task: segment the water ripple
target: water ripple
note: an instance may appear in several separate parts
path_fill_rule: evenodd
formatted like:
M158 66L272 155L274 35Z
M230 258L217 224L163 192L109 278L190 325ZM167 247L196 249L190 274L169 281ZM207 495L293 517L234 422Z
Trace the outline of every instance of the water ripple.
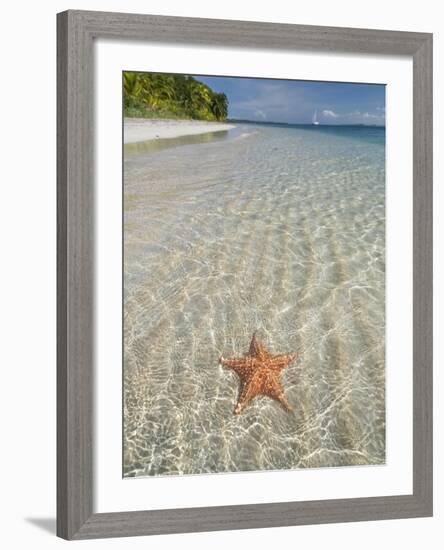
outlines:
M128 152L124 161L124 476L139 476L377 464L385 462L385 327L384 304L385 255L384 145L354 137L281 128L239 128L238 138L187 144L186 139L173 149ZM299 359L283 373L282 380L288 399L296 411L290 414L266 397L258 397L239 417L232 414L239 392L237 375L219 366L217 357L243 355L256 328L274 353L296 351Z

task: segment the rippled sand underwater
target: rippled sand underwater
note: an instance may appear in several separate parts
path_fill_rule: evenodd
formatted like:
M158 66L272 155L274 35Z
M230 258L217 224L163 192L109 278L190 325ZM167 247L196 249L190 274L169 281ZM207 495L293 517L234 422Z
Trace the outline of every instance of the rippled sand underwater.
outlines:
M385 132L383 128L312 128L242 125L231 131L189 143L185 138L153 148L141 146L126 149L124 167L124 477L381 464L385 462ZM286 412L280 404L266 397L259 397L239 415L232 415L239 393L238 375L218 364L219 356L238 357L247 353L252 334L256 329L271 353L298 352L298 359L282 372L282 385L294 412Z

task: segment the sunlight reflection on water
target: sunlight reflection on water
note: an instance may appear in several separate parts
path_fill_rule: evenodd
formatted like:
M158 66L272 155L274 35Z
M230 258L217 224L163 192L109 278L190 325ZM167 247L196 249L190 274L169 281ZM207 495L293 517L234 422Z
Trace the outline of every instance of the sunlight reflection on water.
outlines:
M385 462L385 213L384 132L373 129L321 131L293 128L241 125L227 134L191 136L168 144L161 140L124 149L124 476L179 474L374 464ZM282 383L295 412L289 413L269 398L259 397L239 416L232 415L240 386L236 375L218 364L219 356L240 356L247 352L252 334L257 328L272 353L297 352L300 358L282 373Z

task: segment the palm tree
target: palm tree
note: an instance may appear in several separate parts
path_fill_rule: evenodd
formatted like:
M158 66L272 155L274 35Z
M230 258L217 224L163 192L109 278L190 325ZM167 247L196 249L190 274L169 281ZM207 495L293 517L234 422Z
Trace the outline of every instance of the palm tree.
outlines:
M228 112L228 100L227 96L223 93L214 93L212 98L211 109L212 113L213 113L217 120L223 120L227 118Z
M151 110L172 112L177 115L206 120L221 120L227 118L228 106L228 100L224 93L214 93L209 86L188 75L177 75L154 73L145 73L125 72L123 76L124 98L125 108L133 107L146 115Z
M136 99L140 97L143 89L142 81L140 77L140 73L128 72L123 72L123 84L125 99L133 98Z
M157 95L159 99L163 100L170 101L174 98L175 94L175 88L174 77L171 75L159 75L159 77L157 80Z
M211 97L211 90L205 85L195 80L191 90L191 95L193 99L194 106L199 110L204 110L210 106L212 98Z

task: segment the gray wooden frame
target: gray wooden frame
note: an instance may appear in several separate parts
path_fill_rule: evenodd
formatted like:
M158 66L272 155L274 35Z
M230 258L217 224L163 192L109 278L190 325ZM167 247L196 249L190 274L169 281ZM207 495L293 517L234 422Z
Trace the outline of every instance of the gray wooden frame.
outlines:
M57 534L66 539L76 539L251 528L431 516L433 503L432 472L432 34L421 33L250 22L80 11L67 11L57 15L58 81L57 108L58 252L57 275L58 316L57 393ZM344 52L408 56L413 59L413 195L413 438L413 494L363 498L110 513L93 513L93 306L94 244L93 125L93 43L96 38L134 39L160 43L196 44L258 48Z

